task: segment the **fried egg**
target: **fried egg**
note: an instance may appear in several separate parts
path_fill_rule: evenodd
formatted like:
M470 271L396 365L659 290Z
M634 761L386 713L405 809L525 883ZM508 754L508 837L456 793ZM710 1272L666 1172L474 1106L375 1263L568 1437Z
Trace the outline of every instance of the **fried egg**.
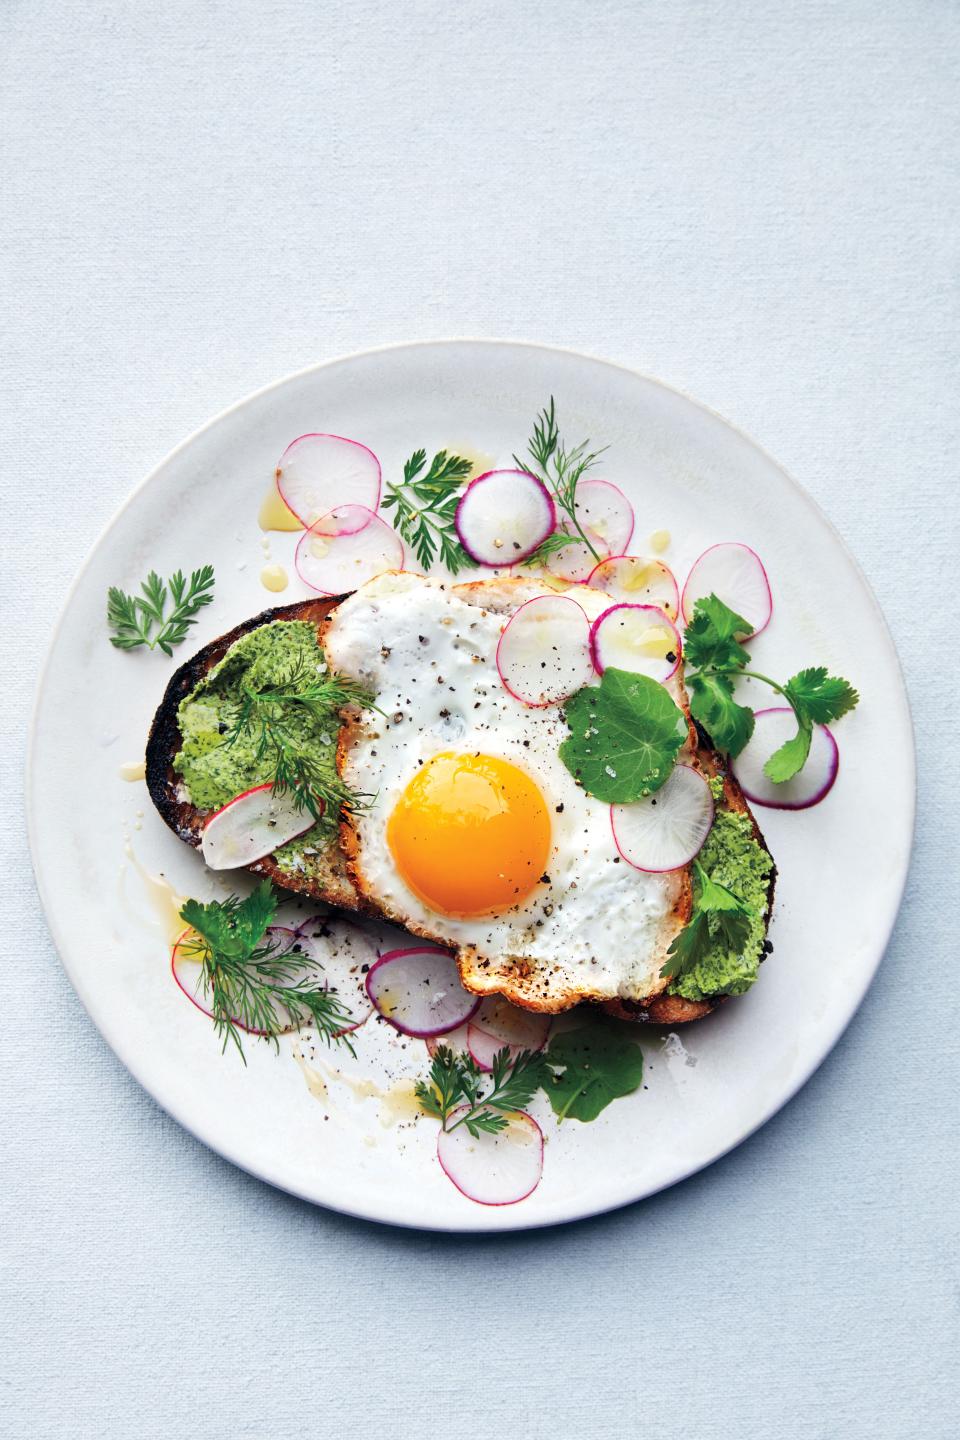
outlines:
M501 993L529 1008L556 1012L586 999L644 998L664 987L658 975L690 885L685 872L655 875L638 871L621 859L614 844L609 807L582 791L557 755L567 731L561 707L529 708L505 690L495 665L498 640L511 611L546 588L540 580L496 579L458 586L405 573L380 575L339 605L321 637L330 667L370 688L376 702L341 730L338 766L349 787L374 799L345 819L341 838L357 888L382 912L417 934L457 950L465 985L479 993ZM578 585L575 596L592 620L609 605L609 596Z

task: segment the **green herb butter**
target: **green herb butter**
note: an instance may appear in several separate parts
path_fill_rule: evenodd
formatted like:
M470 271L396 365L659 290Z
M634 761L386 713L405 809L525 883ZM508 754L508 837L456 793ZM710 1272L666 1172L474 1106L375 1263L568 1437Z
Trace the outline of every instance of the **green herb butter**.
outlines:
M765 933L763 918L766 910L768 886L773 867L773 860L754 838L749 817L720 809L698 859L710 878L730 890L747 905L752 913L749 922L749 937L742 953L733 952L720 937L714 936L708 948L695 966L668 987L670 992L696 1002L720 994L743 994L756 981Z
M257 758L255 739L247 734L228 746L225 737L237 715L241 682L257 689L284 681L303 660L318 667L324 664L313 624L300 621L278 621L243 636L180 704L177 717L183 745L174 760L174 769L182 780L194 805L202 811L216 810L247 789L272 781L270 756ZM320 717L305 707L298 707L287 719L288 728L334 777L338 717ZM336 837L336 816L325 816L319 824L278 851L275 857L282 868L300 871L311 869L311 850L325 850Z

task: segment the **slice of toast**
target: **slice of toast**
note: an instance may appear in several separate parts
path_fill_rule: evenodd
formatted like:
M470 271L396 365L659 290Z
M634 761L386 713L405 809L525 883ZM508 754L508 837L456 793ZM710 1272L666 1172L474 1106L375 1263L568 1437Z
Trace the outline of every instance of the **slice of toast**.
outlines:
M198 849L207 813L192 804L172 764L183 743L178 724L178 706L219 662L234 643L253 630L276 621L306 621L315 624L320 635L331 613L344 596L304 601L263 611L208 644L173 674L151 725L146 751L146 781L151 800L167 825L182 840ZM278 886L344 910L371 913L375 909L359 891L351 878L349 856L335 839L313 861L310 874L284 869L269 855L249 867L253 873L270 878ZM673 1025L700 1018L716 1008L725 996L696 1002L662 992L641 1002L623 1000L606 1002L604 1009L621 1018ZM766 849L761 832L735 779L725 772L723 806L749 816L755 838ZM702 733L697 736L696 762L709 777L723 772L720 759ZM685 924L690 909L690 887L687 883L676 919ZM494 989L523 1006L523 992L508 984ZM769 882L764 924L770 920L776 874L774 867ZM469 989L481 989L469 972L463 978Z

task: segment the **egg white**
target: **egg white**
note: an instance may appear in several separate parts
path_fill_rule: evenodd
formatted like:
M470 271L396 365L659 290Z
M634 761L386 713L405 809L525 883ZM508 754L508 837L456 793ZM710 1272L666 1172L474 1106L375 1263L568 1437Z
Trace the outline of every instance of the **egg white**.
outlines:
M353 789L376 795L375 803L351 819L357 886L388 916L429 938L456 947L482 988L511 990L495 978L512 972L524 975L524 1002L541 1009L562 1009L585 998L642 998L662 988L659 973L665 948L677 927L673 915L682 887L682 872L659 876L638 871L618 857L607 805L585 794L558 757L558 747L568 733L560 706L532 709L513 698L502 685L496 666L497 643L509 611L547 587L538 581L495 580L460 586L403 573L380 575L340 605L325 630L323 642L330 667L369 686L383 715L368 709L345 733L341 747L341 775ZM448 751L477 752L506 759L527 773L541 790L551 819L552 839L546 879L524 901L497 915L462 920L431 910L398 875L386 838L387 819L411 778L435 754ZM575 597L592 619L610 604L610 597L578 585Z

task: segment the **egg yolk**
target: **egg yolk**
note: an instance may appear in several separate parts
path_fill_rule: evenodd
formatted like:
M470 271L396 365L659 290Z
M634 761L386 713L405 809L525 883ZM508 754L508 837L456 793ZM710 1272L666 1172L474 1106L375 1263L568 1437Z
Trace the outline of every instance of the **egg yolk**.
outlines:
M440 753L424 764L407 785L387 822L387 842L404 882L433 910L458 918L500 912L525 899L541 880L549 856L551 836L550 816L542 792L524 771L504 759L481 754Z

